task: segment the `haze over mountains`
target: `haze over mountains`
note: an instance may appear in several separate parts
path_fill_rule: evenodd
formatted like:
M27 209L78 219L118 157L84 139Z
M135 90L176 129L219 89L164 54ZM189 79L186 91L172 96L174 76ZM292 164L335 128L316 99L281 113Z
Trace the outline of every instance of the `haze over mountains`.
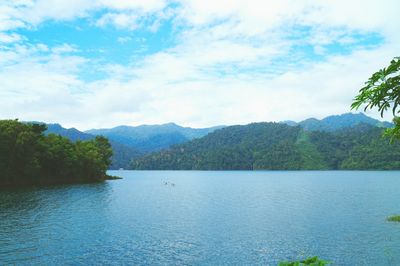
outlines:
M311 131L324 131L331 132L345 128L352 127L361 124L366 124L379 127L390 127L394 124L384 121L380 121L367 116L362 113L355 114L351 113L345 113L347 114L329 116L321 120L316 119L314 118L310 118L302 121L298 123L293 121L285 121L281 122L293 126L299 126L306 130Z
M168 148L172 145L182 143L193 139L202 137L215 130L224 127L220 126L208 128L202 128L198 129L187 127L182 127L173 123L166 123L168 124L156 125L143 125L134 127L132 126L120 126L109 129L92 129L85 132L94 135L102 135L110 139L130 147L133 147L141 152L145 153L159 150L164 148Z
M220 135L230 131L219 132L225 126L219 126L208 128L202 128L198 129L186 127L182 127L173 123L157 125L128 126L120 126L108 129L94 129L82 132L74 128L64 128L58 124L48 124L48 128L47 133L54 133L68 138L73 141L82 140L88 140L93 138L97 135L102 135L110 139L114 153L112 169L126 168L130 168L132 160L154 152L167 149L175 145L186 143L194 139L202 138L217 130ZM286 121L280 122L293 127L298 126L306 131L314 131L335 132L335 131L354 127L361 124L366 124L375 127L390 127L391 123L387 122L383 122L369 117L363 114L357 114L347 113L347 114L331 116L321 120L311 118L300 122ZM290 128L285 129L290 131Z
M113 148L114 154L112 164L112 169L128 168L133 159L151 152L157 151L163 149L168 148L172 145L183 143L193 139L202 137L215 130L221 128L221 126L197 129L193 128L179 126L173 123L167 123L169 124L155 125L127 126L120 126L109 129L94 129L82 132L74 128L64 128L58 124L49 124L46 133L54 133L68 138L73 141L94 139L96 135L101 135L108 138Z

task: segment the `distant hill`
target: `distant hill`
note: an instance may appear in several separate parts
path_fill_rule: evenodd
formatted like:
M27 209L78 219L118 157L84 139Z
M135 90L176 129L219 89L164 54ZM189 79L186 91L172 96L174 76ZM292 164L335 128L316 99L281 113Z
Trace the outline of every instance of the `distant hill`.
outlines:
M112 169L126 168L130 166L132 159L140 156L144 154L132 147L127 146L118 142L114 140L110 140L110 143L113 149L112 165L111 166ZM45 132L45 134L55 134L60 135L69 139L74 142L79 141L83 141L95 139L95 135L89 134L78 130L74 128L68 128L70 129L65 128L58 124L47 124L48 129Z
M65 128L58 124L47 124L48 128L45 133L49 134L51 133L61 135L73 141L81 141L94 139L96 135L101 135L108 138L112 146L114 154L112 158L112 169L128 168L132 160L147 153L170 147L172 145L186 142L195 138L201 137L221 127L217 127L201 129L197 129L182 127L172 123L161 125L145 125L136 127L122 126L110 129L96 129L82 132L74 128Z
M144 153L161 150L169 147L172 145L183 143L193 139L202 137L222 127L223 126L195 129L197 128L182 127L173 123L167 123L169 124L155 125L143 125L134 127L130 126L120 126L109 129L92 129L85 132L94 135L102 135L127 146L132 147Z
M382 128L359 122L355 127L347 127L331 132L306 130L299 126L290 126L279 123L254 123L243 126L232 126L217 130L204 137L157 152L136 159L132 165L132 169L161 170L262 170L294 170L305 169L309 170L328 169L400 169L400 144L390 145L388 139L382 138Z
M321 120L311 118L298 123L293 121L285 121L275 125L274 127L285 126L276 132L262 127L271 123L261 123L242 126L225 127L221 126L200 129L184 127L171 123L159 125L121 126L109 129L94 129L82 132L74 128L65 128L58 124L48 124L47 134L52 133L66 137L73 141L94 139L96 135L103 135L109 139L114 151L112 169L127 168L131 166L131 160L136 159L135 168L142 169L162 168L164 163L166 169L253 169L269 169L274 166L280 169L286 168L325 169L333 166L327 166L326 161L319 152L315 152L315 143L308 145L312 132L321 131L329 133L334 133L359 126L366 125L378 128L393 126L388 122L382 122L362 114L349 114L330 116ZM279 163L275 162L274 165L266 166L258 156L267 156L275 152L280 146L289 144L297 146L296 150L288 147L288 151L297 150L292 155L287 154L288 158L300 151L303 159L309 158L308 163L301 164L297 161L295 165L291 165L294 161L290 159L287 165L278 167ZM190 156L185 153L183 158L175 152L176 147L194 149ZM171 165L161 154L166 154L180 160L178 164ZM282 145L282 137L292 133L297 136L295 145L292 139L286 139ZM155 161L150 163L156 156L162 156L157 159L163 160L159 166L155 166ZM249 134L244 143L239 145L242 141L238 136L245 136ZM202 155L198 154L199 150L190 145L199 145ZM300 138L298 133L294 134L293 130L303 132ZM222 159L212 161L213 156L217 156ZM240 148L240 154L236 153L238 144ZM250 156L252 160L245 161L246 156ZM205 155L211 155L204 159L198 159ZM242 133L232 133L237 129ZM168 150L158 153L153 153L162 150ZM209 142L213 144L209 146L205 145ZM299 143L308 144L303 147ZM235 159L238 164L231 162ZM306 153L304 149L310 149ZM153 154L148 157L149 152Z
M307 119L298 123L291 121L283 121L282 123L292 126L299 126L306 130L311 131L324 131L331 132L342 129L356 126L360 124L366 124L379 127L392 127L393 125L392 123L379 121L379 120L369 117L362 113L355 114L351 113L345 113L347 114L329 116L321 120L316 119L312 118Z
M94 139L95 137L94 135L88 134L80 131L74 128L70 128L68 129L63 127L59 124L45 124L47 125L47 129L44 133L49 134L51 133L60 135L69 139L72 141L76 141L81 140L81 141Z

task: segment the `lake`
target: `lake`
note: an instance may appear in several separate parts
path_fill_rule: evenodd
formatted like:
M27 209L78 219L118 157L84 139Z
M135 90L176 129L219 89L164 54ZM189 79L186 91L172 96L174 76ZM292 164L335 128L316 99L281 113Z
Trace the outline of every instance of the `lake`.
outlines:
M219 171L110 171L110 174L121 176L123 180L108 181L104 183L4 190L0 190L0 264L53 265L61 264L74 265L124 264L129 265L275 265L281 260L302 258L306 256L317 255L338 265L400 265L400 224L385 222L387 215L400 214L400 172L394 171L383 172L317 171Z

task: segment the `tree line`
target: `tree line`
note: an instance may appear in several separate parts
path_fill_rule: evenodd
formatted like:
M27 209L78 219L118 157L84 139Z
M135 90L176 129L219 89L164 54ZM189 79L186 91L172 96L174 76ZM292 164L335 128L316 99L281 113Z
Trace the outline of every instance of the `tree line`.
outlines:
M46 125L42 124L28 123L22 123L17 120L0 120L0 185L4 186L9 185L18 185L51 184L101 181L108 178L106 172L111 162L112 150L110 144L106 138L99 136L92 140L72 142L68 139L54 134L45 135Z

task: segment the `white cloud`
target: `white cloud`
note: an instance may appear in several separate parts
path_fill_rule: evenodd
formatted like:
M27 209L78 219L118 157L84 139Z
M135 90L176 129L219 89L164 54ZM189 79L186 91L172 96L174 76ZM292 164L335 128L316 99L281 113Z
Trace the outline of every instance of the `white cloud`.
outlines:
M116 27L127 26L133 30L132 24L129 21L134 17L145 16L150 13L153 13L163 9L166 3L162 0L72 0L41 0L31 1L28 0L24 1L12 1L0 2L0 30L7 30L25 27L35 27L47 20L64 21L70 21L77 18L85 17L89 17L99 11L108 11L104 18L105 22L115 22ZM103 26L104 23L100 22L99 25Z
M371 73L386 65L393 56L397 55L400 45L398 17L399 1L306 1L274 0L268 1L242 0L220 1L189 0L175 1L176 7L167 7L168 3L160 0L140 1L39 0L14 2L14 5L0 3L0 40L9 46L0 47L0 103L3 107L0 113L0 118L18 117L24 120L42 120L48 122L58 122L83 129L123 124L162 123L172 121L191 126L209 126L219 124L232 124L274 120L298 120L313 116L320 118L332 114L347 112L353 97ZM176 35L175 46L150 54L128 64L100 64L96 61L75 55L80 49L67 43L57 46L46 44L27 44L21 36L6 30L22 27L34 27L48 20L72 20L78 17L87 17L101 27L111 25L121 28L133 30L141 26L157 31L165 19L172 19ZM341 45L355 44L359 41L354 33L364 36L374 33L382 36L383 42L373 47L356 46L346 53L329 55L326 45L337 43ZM94 70L108 72L108 77L94 82L81 77L81 69L88 66ZM293 49L298 44L310 45L324 59L315 61ZM122 36L116 40L121 43L127 43L132 38ZM157 16L147 24L143 22L149 16ZM103 15L99 18L92 15L100 10ZM307 27L307 32L302 32L295 27Z
M136 15L119 13L108 13L104 15L101 18L96 21L96 25L102 27L109 25L113 25L117 27L118 28L128 28L132 30L136 28L137 28L137 22L138 18Z
M132 41L132 38L128 36L124 36L126 37L119 37L118 36L117 41L122 44Z
M166 4L166 0L99 0L99 4L105 7L113 9L121 10L125 10L129 9L132 10L139 9L147 12L152 11L159 10L164 8Z
M350 56L339 56L330 58L327 62L316 64L299 71L290 71L271 79L261 76L243 74L238 76L220 77L211 77L207 74L203 76L197 72L183 72L188 70L176 63L170 65L171 61L165 62L157 61L161 72L150 69L148 74L153 80L152 94L154 99L143 106L146 117L136 122L144 123L174 121L193 126L203 126L223 124L248 123L252 121L263 121L292 119L298 120L313 116L320 118L325 116L349 111L351 100L365 81L373 71L385 65L390 58L392 50L384 48L373 52L369 51L359 51ZM170 69L165 78L160 75L166 70L159 65L169 65ZM146 81L146 73L142 72L144 79Z
M52 48L52 52L55 54L71 53L78 52L78 49L73 46L69 44L64 43L64 44L56 46ZM41 47L44 48L45 50L45 47Z
M22 40L24 38L20 35L15 33L8 34L0 32L0 43L6 43L6 44L18 42Z

